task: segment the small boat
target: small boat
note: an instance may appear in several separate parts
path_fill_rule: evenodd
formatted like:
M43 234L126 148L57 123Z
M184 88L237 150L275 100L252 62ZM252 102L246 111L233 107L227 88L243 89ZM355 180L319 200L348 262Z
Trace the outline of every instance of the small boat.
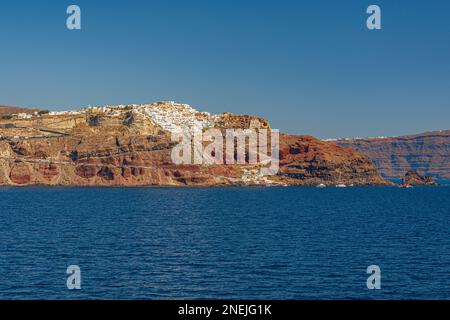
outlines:
M399 185L399 188L412 188L413 186L409 184L405 183L403 183Z
M402 177L402 182L399 186L399 188L412 188L413 186L407 183L405 178L405 174L403 178Z
M326 185L322 183L316 186L318 188L325 188L326 186Z
M335 185L335 187L342 188L346 187L348 186L342 183ZM339 180L337 181L341 180L342 176L342 174L340 171L339 176Z

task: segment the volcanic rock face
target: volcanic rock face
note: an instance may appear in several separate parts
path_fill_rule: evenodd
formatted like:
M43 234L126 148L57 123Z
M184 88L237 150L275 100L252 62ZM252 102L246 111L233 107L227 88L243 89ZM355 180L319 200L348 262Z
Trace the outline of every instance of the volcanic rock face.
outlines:
M429 176L424 176L420 174L416 171L409 171L405 174L404 181L405 183L410 185L417 186L433 186L437 185L437 183L433 181L433 178Z
M309 137L280 135L280 168L277 175L269 176L260 175L261 164L174 164L171 157L172 150L177 143L172 140L172 135L184 130L195 134L211 128L228 129L248 129L256 119L260 128L270 129L270 125L263 119L253 116L226 114L214 115L198 111L187 105L170 102L161 102L148 105L139 105L92 107L76 111L54 112L29 115L24 113L9 115L0 119L0 185L33 185L130 186L158 185L171 186L196 185L200 186L219 185L305 185L346 183L355 185L388 184L386 180L380 177L369 160L355 151Z
M310 136L296 136L282 135L280 138L280 175L288 179L290 184L315 185L322 183L327 185L344 184L367 185L365 184L380 185L386 184L386 181L378 175L377 171L369 160L364 156L349 148L345 148L316 139Z
M402 178L405 172L409 170L416 170L430 176L437 178L450 180L450 130L438 131L409 136L385 138L349 139L334 141L338 145L351 148L363 154L372 160L382 176L389 178Z

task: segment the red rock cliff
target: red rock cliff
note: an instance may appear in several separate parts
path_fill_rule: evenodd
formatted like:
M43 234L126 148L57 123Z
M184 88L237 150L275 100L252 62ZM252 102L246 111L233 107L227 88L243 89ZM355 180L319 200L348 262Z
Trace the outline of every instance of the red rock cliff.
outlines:
M442 179L450 179L450 129L443 131L437 131L408 136L385 138L352 139L348 140L337 140L335 143L342 146L351 148L363 154L373 161L374 164L382 175L389 178L402 178L407 171L411 170L421 172L419 173Z
M268 122L255 116L244 116L229 114L213 115L195 110L187 105L170 102L162 102L149 105L136 105L88 108L76 111L54 112L47 114L21 114L9 115L0 119L0 185L34 185L129 186L158 185L171 186L194 185L305 185L346 183L358 185L389 184L377 172L369 160L357 152L307 136L280 135L280 169L276 176L260 176L260 165L185 165L175 165L171 159L171 152L176 143L171 140L171 134L181 126L201 131L207 128L249 128L253 120L257 120L261 128L271 129Z

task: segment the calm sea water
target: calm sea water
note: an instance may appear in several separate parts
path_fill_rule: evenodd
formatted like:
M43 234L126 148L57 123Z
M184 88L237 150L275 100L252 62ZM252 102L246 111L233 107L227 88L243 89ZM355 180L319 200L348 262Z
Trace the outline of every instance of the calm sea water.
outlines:
M272 299L381 299L450 298L450 187L402 189L386 187L351 188L127 188L0 188L0 299L85 299L89 298L120 299L223 298ZM81 269L81 290L68 290L66 286L66 267L77 264ZM368 290L366 268L374 264L381 267L381 290Z

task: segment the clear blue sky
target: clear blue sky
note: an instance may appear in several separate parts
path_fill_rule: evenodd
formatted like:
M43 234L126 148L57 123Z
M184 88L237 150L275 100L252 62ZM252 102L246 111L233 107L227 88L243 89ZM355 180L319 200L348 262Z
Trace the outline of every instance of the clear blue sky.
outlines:
M307 1L262 0L156 1L119 0L109 1L30 1L0 1L0 104L41 107L53 110L75 108L88 105L143 103L165 100L174 100L191 104L198 109L215 113L226 111L261 115L271 121L273 127L289 133L310 134L323 138L332 137L395 135L450 128L450 0L381 1L377 0ZM366 28L366 7L371 4L379 4L382 10L382 31L371 31ZM71 4L80 5L82 12L82 31L66 30L66 7Z

